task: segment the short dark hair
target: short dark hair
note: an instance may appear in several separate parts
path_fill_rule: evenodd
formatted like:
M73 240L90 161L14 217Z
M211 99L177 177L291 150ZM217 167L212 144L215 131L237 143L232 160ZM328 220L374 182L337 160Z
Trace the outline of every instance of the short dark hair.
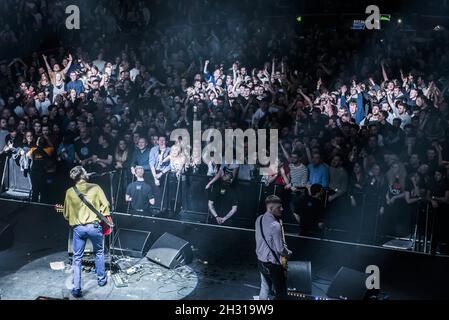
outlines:
M265 203L266 205L271 204L282 204L282 202L281 198L275 195L270 195L265 199Z
M441 166L437 167L434 171L434 173L439 172L442 176L443 179L446 179L447 175L447 171L445 167Z
M112 141L110 140L112 140L110 136L109 135L105 133L101 133L98 137L98 138L101 137L109 144L107 145L111 145Z

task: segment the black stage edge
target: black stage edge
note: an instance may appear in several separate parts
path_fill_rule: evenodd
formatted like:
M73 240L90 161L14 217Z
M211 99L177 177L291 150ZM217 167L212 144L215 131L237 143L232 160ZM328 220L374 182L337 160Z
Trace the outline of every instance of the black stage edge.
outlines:
M292 260L312 261L312 272L315 279L330 281L342 265L363 272L368 265L377 265L380 270L381 291L388 293L390 299L449 299L449 258L418 253L357 244L288 235L286 241L294 253ZM132 216L116 212L114 219L118 227L123 228L151 231L151 243L164 233L169 232L190 242L194 249L194 253L198 261L202 261L208 264L223 267L254 266L253 285L258 285L254 251L255 243L253 230L193 223L150 217ZM0 253L0 276L14 271L33 260L67 248L67 225L63 218L49 206L12 201L0 200L0 220L11 219L21 221L15 228L15 242L13 247ZM250 294L258 291L253 289L244 295L231 295L228 299L251 299ZM186 296L186 299L208 299L208 296L194 296ZM26 248L31 242L32 248ZM218 296L224 299L227 296Z

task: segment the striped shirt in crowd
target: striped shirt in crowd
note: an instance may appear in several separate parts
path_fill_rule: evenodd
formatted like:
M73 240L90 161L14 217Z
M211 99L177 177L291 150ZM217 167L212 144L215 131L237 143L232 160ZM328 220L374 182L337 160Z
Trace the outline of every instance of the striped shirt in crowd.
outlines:
M293 164L289 164L291 180L291 183L293 187L300 188L306 187L306 185L308 181L308 171L307 167L303 164L298 165L300 166L296 166Z

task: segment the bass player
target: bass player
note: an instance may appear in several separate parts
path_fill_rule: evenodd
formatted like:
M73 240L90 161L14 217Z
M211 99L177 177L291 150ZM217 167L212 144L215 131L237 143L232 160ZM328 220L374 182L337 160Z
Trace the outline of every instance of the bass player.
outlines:
M270 195L265 199L266 208L266 212L257 218L255 226L256 231L255 235L256 241L256 252L258 260L258 267L261 277L261 287L259 296L259 300L267 300L271 291L274 291L274 300L280 300L287 299L286 270L286 259L293 253L288 249L284 239L281 219L283 210L282 205L282 200L278 197L274 195Z

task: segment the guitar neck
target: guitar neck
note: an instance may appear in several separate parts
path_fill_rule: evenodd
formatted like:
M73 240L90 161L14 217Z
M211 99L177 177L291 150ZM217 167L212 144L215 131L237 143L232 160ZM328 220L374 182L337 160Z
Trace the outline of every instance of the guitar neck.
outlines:
M285 238L285 234L282 220L281 218L279 221L281 229L282 238L285 244L286 241Z
M286 244L284 228L283 229L283 224L281 218L279 221L281 229L282 239L283 239L283 243ZM287 270L287 257L283 256L281 258L281 263L285 271Z

